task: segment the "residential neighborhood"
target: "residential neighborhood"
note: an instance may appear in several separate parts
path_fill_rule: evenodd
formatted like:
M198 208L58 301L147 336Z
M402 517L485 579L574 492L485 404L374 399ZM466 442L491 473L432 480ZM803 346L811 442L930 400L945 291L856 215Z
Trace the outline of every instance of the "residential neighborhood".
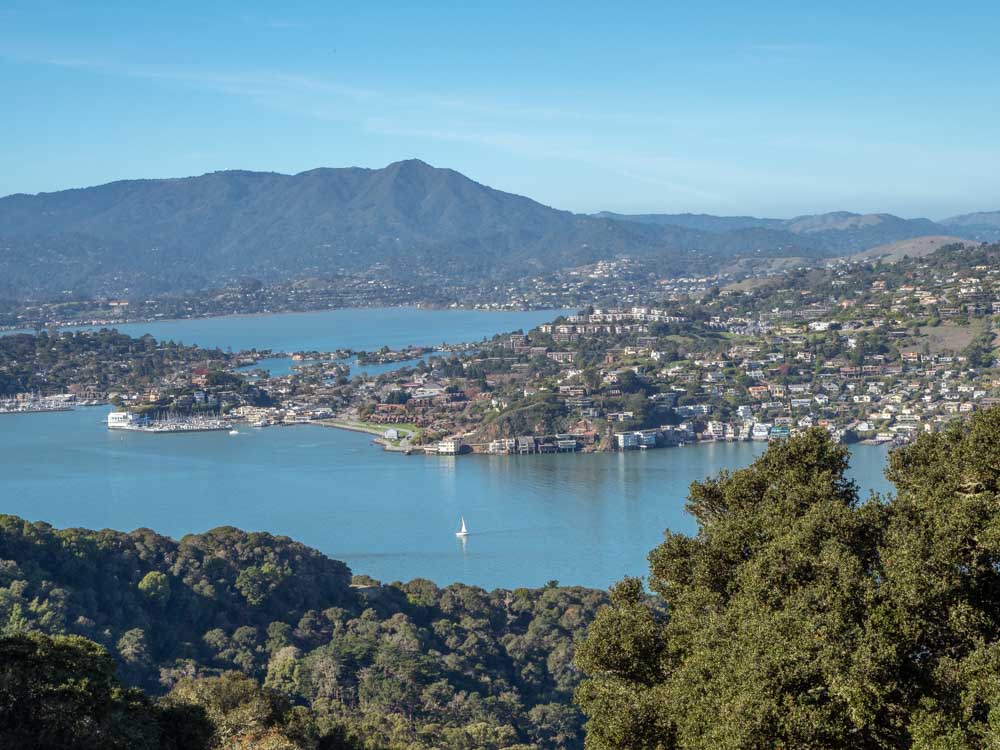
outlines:
M655 305L589 306L536 327L442 350L423 346L395 350L286 353L288 370L276 374L256 365L268 352L223 353L129 339L116 333L66 334L39 342L38 352L20 346L29 335L6 337L4 410L42 410L107 400L122 409L153 415L215 413L258 427L314 423L373 432L385 447L407 453L521 455L544 453L642 450L708 441L771 441L819 425L841 442L901 443L1000 402L1000 378L995 347L996 316L1000 315L1000 248L956 246L923 258L838 262L826 268L790 270L720 286L711 279L682 280ZM379 375L365 375L366 365L380 365Z

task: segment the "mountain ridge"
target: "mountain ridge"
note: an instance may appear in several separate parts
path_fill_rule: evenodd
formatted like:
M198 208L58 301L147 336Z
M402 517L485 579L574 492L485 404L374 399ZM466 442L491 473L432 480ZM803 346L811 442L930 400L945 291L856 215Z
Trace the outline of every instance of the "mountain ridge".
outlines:
M225 169L197 176L117 181L90 187L35 194L19 193L0 198L0 295L13 298L50 297L68 290L82 294L156 294L205 289L250 277L269 282L347 273L377 272L394 278L483 283L523 279L614 258L630 257L647 262L653 271L664 276L710 271L735 256L827 258L925 234L952 234L932 222L880 215L829 214L785 220L688 214L666 215L579 214L544 205L528 197L491 188L451 169L434 167L418 159L406 159L379 169L319 167L294 174Z
M986 211L974 212L950 217L942 221L943 224L951 226L992 227L1000 228L1000 210L994 211Z
M926 218L907 219L887 213L874 213L864 214L848 211L832 211L823 213L800 215L787 219L746 216L723 216L708 214L618 214L603 212L595 215L626 221L637 221L643 223L695 227L710 231L725 231L734 229L753 228L783 229L798 234L806 234L818 231L843 231L889 223L904 222L919 225L921 229L941 226Z

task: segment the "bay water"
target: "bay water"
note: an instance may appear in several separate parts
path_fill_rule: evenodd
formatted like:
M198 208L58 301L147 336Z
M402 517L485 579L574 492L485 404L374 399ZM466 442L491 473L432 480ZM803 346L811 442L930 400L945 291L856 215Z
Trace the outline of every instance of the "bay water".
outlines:
M574 314L573 310L494 311L459 309L436 309L405 307L387 308L354 308L308 312L167 320L104 326L75 326L66 330L93 330L108 326L131 336L151 335L158 340L231 350L268 349L278 352L311 351L328 351L336 349L373 350L386 346L396 350L411 346L429 346L477 341L498 333L519 330L526 331L561 314Z
M290 536L350 565L354 571L386 581L426 577L442 585L457 581L493 588L543 585L549 580L603 588L626 575L646 574L646 556L667 529L692 534L696 525L684 508L689 483L722 470L744 467L765 449L761 443L715 443L629 453L586 455L424 457L385 453L367 435L311 425L262 429L240 428L240 433L153 434L109 432L104 425L106 406L59 413L0 415L0 511L65 527L131 529L147 527L176 538L223 525ZM216 347L293 349L373 348L481 339L483 335L535 325L555 313L473 313L434 310L434 315L365 310L336 312L346 329L320 313L314 328L302 329L308 314L139 324L155 336ZM892 490L883 477L886 449L860 445L852 450L852 474L865 492ZM472 533L464 542L454 536L463 515Z

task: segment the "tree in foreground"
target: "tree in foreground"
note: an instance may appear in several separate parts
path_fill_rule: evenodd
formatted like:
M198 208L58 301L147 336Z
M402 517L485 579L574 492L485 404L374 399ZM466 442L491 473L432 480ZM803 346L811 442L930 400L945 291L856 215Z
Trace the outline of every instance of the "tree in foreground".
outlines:
M162 710L139 689L122 687L115 675L116 665L109 653L99 645L78 636L48 636L32 633L10 635L0 638L0 747L27 750L195 750L208 747L211 728L202 710L192 705L179 705Z
M773 445L751 467L692 484L687 507L699 525L695 537L672 533L649 555L651 598L637 579L627 579L612 589L612 605L598 614L576 659L588 676L576 696L587 717L588 749L899 748L957 750L1000 746L1000 408L894 451L886 476L896 485L896 496L862 499L846 474L849 453L818 429Z
M47 636L36 632L0 636L0 749L25 750L356 750L360 745L335 723L319 721L305 708L290 706L284 698L259 686L254 680L233 671L217 677L181 680L166 698L154 701L138 688L124 688L115 676L116 663L106 649L79 636Z

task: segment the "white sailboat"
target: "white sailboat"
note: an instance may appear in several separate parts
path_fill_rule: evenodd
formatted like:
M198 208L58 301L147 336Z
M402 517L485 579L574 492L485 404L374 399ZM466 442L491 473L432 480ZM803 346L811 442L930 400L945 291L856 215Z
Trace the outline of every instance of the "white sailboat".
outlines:
M462 515L461 520L461 526L460 530L456 533L456 537L463 538L469 535L464 518Z

